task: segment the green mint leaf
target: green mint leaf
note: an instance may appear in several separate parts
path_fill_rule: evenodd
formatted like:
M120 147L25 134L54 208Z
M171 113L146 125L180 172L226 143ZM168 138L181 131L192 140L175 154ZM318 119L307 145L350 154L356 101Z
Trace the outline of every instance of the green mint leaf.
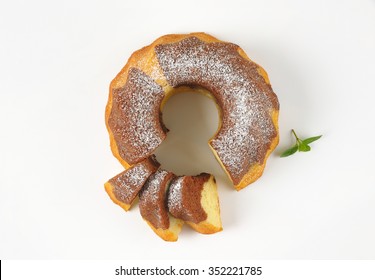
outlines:
M281 157L286 157L291 155L297 152L298 148L298 147L297 143L296 145L284 151L280 156Z
M283 152L280 156L281 157L286 157L291 155L297 152L298 151L303 152L307 152L311 150L311 146L310 148L309 144L321 138L322 136L323 135L318 136L310 137L306 139L302 140L298 137L294 129L291 130L291 131L294 136L296 140L296 144L292 147Z
M298 147L298 150L302 152L306 152L311 150L311 147L307 144L306 144L303 142L302 141Z
M308 144L309 144L321 138L322 136L321 134L320 136L316 136L308 138L303 140L302 142L307 145Z

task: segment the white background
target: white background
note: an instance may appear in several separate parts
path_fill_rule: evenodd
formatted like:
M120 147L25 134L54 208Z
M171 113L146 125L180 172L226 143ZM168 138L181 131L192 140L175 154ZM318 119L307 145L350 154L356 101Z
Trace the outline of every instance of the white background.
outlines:
M35 1L0 1L0 259L232 259L375 259L375 212L374 129L375 1L198 1ZM204 97L185 94L171 99L165 110L165 121L171 132L167 142L158 150L158 156L164 167L179 173L212 172L218 179L222 218L224 231L214 235L201 235L184 226L178 242L168 243L158 238L141 218L137 206L127 213L111 202L104 190L104 182L123 170L111 153L104 118L109 83L121 69L132 52L150 43L159 36L170 33L185 33L203 31L224 40L239 44L252 59L265 68L280 102L280 144L268 161L264 176L248 188L237 192L229 185L209 152L204 138L212 136L217 124L217 114L214 104ZM282 159L277 156L293 143L290 128L295 128L302 138L323 133L323 138L312 145L312 151ZM188 115L192 116L191 122L187 122Z

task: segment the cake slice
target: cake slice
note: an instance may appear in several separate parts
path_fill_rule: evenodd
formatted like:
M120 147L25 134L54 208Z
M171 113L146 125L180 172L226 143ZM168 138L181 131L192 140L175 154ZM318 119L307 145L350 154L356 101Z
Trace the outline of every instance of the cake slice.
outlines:
M121 173L117 175L105 183L105 189L108 194L113 202L117 204L127 211L129 210L136 197L148 178L153 173L159 168L160 164L156 160L154 156L151 156L140 162L134 165L128 169Z
M183 221L170 215L167 208L167 192L169 183L174 176L173 173L160 169L153 173L149 178L142 189L139 194L139 207L141 215L154 232L160 237L166 241L176 241L183 225Z
M220 212L217 188L215 179L211 174L203 173L196 176L181 176L173 179L170 185L168 193L168 200L167 200L169 212L176 218L183 220L195 230L201 233L208 234L215 233L222 230L222 225L220 216Z

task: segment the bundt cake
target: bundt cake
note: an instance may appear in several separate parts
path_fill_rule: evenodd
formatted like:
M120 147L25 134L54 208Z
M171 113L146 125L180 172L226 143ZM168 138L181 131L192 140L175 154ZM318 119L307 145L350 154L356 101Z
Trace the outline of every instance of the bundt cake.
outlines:
M161 119L162 107L171 95L189 88L205 94L214 99L219 109L221 122L218 131L208 144L238 191L261 176L268 156L278 143L278 100L271 87L266 73L260 66L250 60L241 48L234 44L223 42L205 33L193 33L185 35L165 35L133 54L126 65L111 83L110 94L106 110L106 122L110 137L112 150L114 154L124 166L128 167L151 155L165 138L167 131Z
M268 157L278 143L278 119L279 105L278 100L271 87L266 72L258 65L249 59L243 50L237 45L219 40L205 33L165 35L159 38L151 44L133 53L125 66L111 83L108 102L106 108L106 125L109 133L112 152L125 168L131 168L150 157L165 138L168 131L162 120L163 106L171 96L179 92L190 90L206 95L214 100L220 113L220 123L217 131L209 142L210 148L237 190L242 189L259 178L262 174ZM200 220L203 216L195 216L196 212L185 212L178 210L178 203L164 197L176 217L183 219L197 231L204 232L210 223L216 231L221 229L220 219L218 209L207 214L206 220ZM206 174L194 178L186 176L173 179L169 193L178 193L178 182L196 187L198 193L201 187L196 182L208 178ZM215 202L217 194L213 178L209 177L205 184L210 185L210 191L201 190L201 204ZM114 185L113 181L106 184L106 188L114 202L119 204L112 191ZM166 225L156 224L146 219L159 235L158 229L166 230ZM196 192L188 191L189 187L183 187L182 192L193 196ZM143 200L141 214L145 209L147 200ZM150 176L145 187L149 185L154 176ZM211 194L212 198L202 198L207 194ZM194 201L189 199L185 196L186 201Z

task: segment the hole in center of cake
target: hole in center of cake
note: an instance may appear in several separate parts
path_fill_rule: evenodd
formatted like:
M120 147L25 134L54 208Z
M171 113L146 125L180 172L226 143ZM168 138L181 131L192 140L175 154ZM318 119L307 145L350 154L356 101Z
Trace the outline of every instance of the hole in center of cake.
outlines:
M213 137L217 131L219 126L220 118L218 109L214 101L203 94L198 94L192 90L172 95L163 107L163 121L165 125L169 130L166 138L155 152L157 159L161 164L161 168L171 171L177 175L196 175L202 172L206 172L212 174L225 176L219 164L216 160L208 144L209 139Z

